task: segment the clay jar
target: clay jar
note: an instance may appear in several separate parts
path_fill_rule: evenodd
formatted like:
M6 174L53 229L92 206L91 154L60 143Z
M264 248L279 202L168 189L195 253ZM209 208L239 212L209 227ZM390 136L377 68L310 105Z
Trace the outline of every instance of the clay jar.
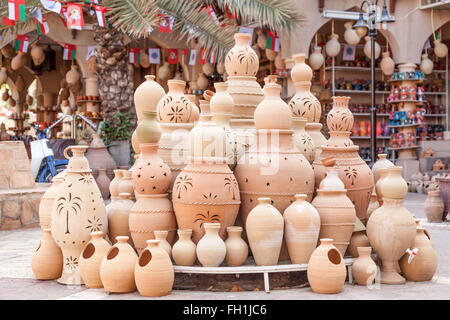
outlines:
M111 202L118 199L119 197L119 195L118 186L123 176L123 174L125 170L120 169L116 169L112 171L114 172L114 177L111 181L109 187L110 192L111 196Z
M416 255L409 264L408 262L409 254L407 253L400 259L400 267L405 278L410 281L428 281L432 280L434 274L435 274L437 266L437 255L433 247L432 241L429 238L425 233L425 229L418 227L416 230L416 236L412 248L416 248L419 249Z
M101 192L102 198L104 199L108 199L110 195L109 187L110 181L110 180L106 173L106 169L99 169L99 173L95 180Z
M345 189L345 186L342 181L339 177L339 169L338 167L333 165L334 166L325 167L327 172L327 174L325 178L321 181L319 185L319 189L324 190L340 190Z
M381 283L390 284L400 284L405 283L405 279L398 273L398 261L403 255L406 249L411 247L414 242L416 231L416 227L413 216L403 205L404 198L407 192L407 186L401 175L402 167L395 166L387 169L389 174L383 181L381 186L383 197L383 205L372 213L367 224L367 234L370 243L382 261L381 272Z
M116 243L116 236L126 236L130 237L129 224L129 217L131 209L135 203L130 200L130 193L119 193L119 199L115 201L115 205L109 213L108 211L108 218L109 236L113 244ZM130 238L130 244L133 245Z
M147 247L140 255L135 267L135 274L136 286L140 295L150 297L156 297L168 295L172 289L174 281L174 269L171 261L167 253L160 245L159 240L147 240Z
M228 53L225 59L225 67L226 71L229 76L255 76L258 70L259 65L259 61L258 57L255 52L250 46L251 35L246 33L236 33L234 36L235 41L235 45Z
M309 284L314 292L328 294L337 293L341 292L345 282L346 276L346 269L342 255L333 244L333 239L322 238L320 240L321 244L316 248L312 254L307 267L307 276Z
M19 69L25 65L26 61L25 53L19 51L17 55L13 58L11 60L11 69L14 70L14 71Z
M179 239L172 247L172 253L173 259L177 265L184 266L191 266L195 263L196 259L196 247L195 243L191 239L192 233L192 229L178 229L177 231Z
M376 192L375 191L375 187L373 192L372 192L370 201L369 206L367 212L367 221L370 217L370 216L375 209L379 208L379 205Z
M42 197L39 206L39 220L42 231L43 230L51 227L51 214L54 202L58 193L57 189L60 184L64 181L64 173L60 173L52 179L52 184L46 191Z
M61 250L57 245L53 239L51 235L51 228L43 228L43 236L37 249L34 253L32 257L31 266L36 279L41 280L51 280L59 278L61 276L63 267L63 256Z
M108 177L111 178L113 175L113 171L117 166L115 161L108 151L106 147L101 139L97 134L93 134L93 139L86 153L86 158L88 159L90 168L92 169L92 173L94 177L97 177L100 169L106 169Z
M158 240L159 242L159 246L165 250L170 258L172 257L171 251L172 251L171 245L169 244L167 240L168 232L167 230L155 230L154 232L155 240Z
M72 146L65 148L64 153L65 157L69 160L66 171L66 175L63 183L59 186L55 204L52 209L51 222L52 235L56 242L61 248L64 256L64 268L63 273L58 282L65 284L82 284L79 274L79 258L83 248L89 240L91 232L98 231L102 231L105 235L108 229L108 224L105 206L98 187L91 173L88 162L84 155L87 149L87 146ZM74 156L68 157L67 152L70 148Z
M134 201L136 200L132 178L132 176L133 172L128 170L124 170L122 179L121 180L118 186L118 190L119 194L122 193L129 193L130 195L130 199Z
M138 119L141 120L144 118L143 111L156 111L157 105L159 101L165 94L164 90L155 80L155 75L146 75L145 77L146 81L139 85L135 91L134 96L134 102Z
M214 122L223 127L228 125L229 120L232 116L232 111L234 103L232 96L227 92L228 84L224 82L217 82L213 84L217 92L213 96L210 101L210 107Z
M351 131L353 127L354 119L352 114L348 107L348 103L351 97L332 97L333 101L333 106L331 110L327 116L327 126L330 131Z
M218 267L224 260L226 256L226 247L225 243L219 235L220 223L204 223L203 225L205 229L205 234L200 240L197 245L196 251L197 257L199 261L203 267Z
M136 129L136 133L139 143L139 144L148 143L154 143L158 142L161 136L162 132L160 126L156 120L156 111L143 111L143 120L139 124Z
M311 164L314 161L316 150L314 143L310 135L306 132L305 128L306 124L306 118L292 117L293 124L294 136L293 134L294 143L297 148L305 157Z
M388 173L388 172L387 168L380 168L378 171L379 176L378 180L375 185L375 188L379 205L380 206L382 206L383 202L382 188L381 187L383 181L386 177Z
M284 236L286 241L287 247L291 261L295 264L304 264L308 263L312 253L316 247L320 229L320 216L316 209L306 201L307 196L304 194L296 194L295 196L296 200L285 210L283 215L284 221Z
M379 158L374 164L372 168L372 170L374 177L374 179L375 185L380 177L380 169L382 168L386 168L394 166L394 164L390 161L387 158L387 154L378 154L378 158Z
M375 279L377 271L377 267L374 261L372 260L371 255L372 247L367 247L359 246L357 248L358 254L358 258L354 262L352 266L352 273L356 281L360 285L368 286L372 285Z
M109 243L103 239L103 235L102 232L93 232L91 235L91 239L89 243L84 248L80 257L80 273L83 280L87 288L102 288L103 286L100 277L100 266L103 259L106 254L111 247Z
M80 80L80 73L78 72L78 68L76 65L72 65L70 70L66 73L66 80L69 85L73 85Z
M100 277L106 292L115 293L121 293L132 292L136 290L135 278L134 273L136 263L138 258L133 248L128 243L128 236L120 236L116 238L117 242L114 246L112 246L102 260L100 267Z
M226 248L226 255L225 259L228 266L231 267L240 266L244 264L248 256L248 246L245 241L241 237L241 233L242 235L243 228L239 226L232 226L227 228L228 237L225 242Z
M173 123L188 123L191 117L192 109L192 104L189 100L184 94L184 89L186 85L186 82L182 80L168 80L168 84L169 90L167 94L159 100L156 111L158 115L158 119L160 122Z
M275 265L278 263L283 237L284 222L281 214L275 207L271 205L271 199L266 197L264 198L258 198L258 205L251 210L246 220L246 231L250 247L257 265Z
M370 244L368 238L362 229L359 231L354 231L351 237L349 247L348 245L347 251L353 258L357 258L359 255L358 247L366 247L370 246Z
M443 221L445 216L444 215L444 203L440 196L440 191L438 190L434 190L436 191L429 191L426 199L424 204L424 208L428 222L436 222L438 223Z

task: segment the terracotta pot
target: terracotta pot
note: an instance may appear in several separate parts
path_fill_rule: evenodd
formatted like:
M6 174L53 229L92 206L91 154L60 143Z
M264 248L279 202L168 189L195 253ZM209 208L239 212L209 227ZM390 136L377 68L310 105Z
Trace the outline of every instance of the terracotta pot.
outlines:
M371 56L371 41L370 36L367 36L364 38L366 42L364 46L364 53L370 60ZM374 46L375 44L375 59L379 59L377 58L380 56L381 50L380 45L375 41Z
M112 202L120 197L119 196L118 186L123 176L123 174L125 170L120 169L117 169L113 170L115 177L114 175L113 181L112 179L109 186L109 190L111 195L111 202Z
M314 143L311 136L307 133L305 129L307 120L305 118L293 117L292 120L293 124L294 136L293 134L294 143L297 148L305 157L311 164L314 161L316 150Z
M358 257L354 262L352 266L352 274L359 285L370 286L372 285L375 279L377 271L377 266L371 257L371 253L372 249L370 246L358 246L357 249Z
M80 73L78 72L78 68L76 65L72 65L70 70L66 73L66 80L69 85L75 85L80 79Z
M84 146L69 146L64 151L64 155L69 161L67 166L65 180L59 185L55 204L52 209L51 220L52 235L58 245L62 250L64 258L64 268L63 273L58 282L65 284L82 284L79 272L79 258L82 250L90 238L90 233L96 231L102 231L105 236L108 229L108 224L105 206L99 189L91 173L87 159L84 155L88 147ZM68 157L67 152L70 148L74 156Z
M220 223L204 223L203 225L205 229L205 234L200 240L197 245L196 250L197 257L199 261L203 267L218 267L224 260L226 256L226 247L225 243L219 235L219 231L221 227Z
M322 48L321 47L316 45L314 49L314 51L309 57L309 64L313 70L317 70L320 69L324 62L324 57L322 53L321 52Z
M195 263L196 259L196 247L195 243L191 239L192 233L192 229L178 229L177 231L179 239L172 247L172 253L173 259L177 265L184 266L191 266Z
M367 212L367 221L370 217L370 216L373 212L375 210L380 207L378 200L377 195L375 192L375 187L373 192L372 192L370 201L369 206Z
M212 75L214 72L214 66L210 63L206 63L202 65L202 70L204 74L208 75Z
M217 69L218 74L223 75L225 72L225 66L224 61L219 61L216 66L216 71Z
M340 252L333 244L333 239L321 238L320 240L321 244L316 248L312 254L307 267L307 276L309 284L314 292L328 294L341 292L345 282L346 276L346 269L343 258Z
M51 227L51 215L52 209L58 195L58 187L64 180L65 173L61 172L55 176L52 180L52 184L46 191L43 195L39 204L39 220L42 231L43 230Z
M155 240L158 240L159 242L159 246L166 251L170 259L171 259L172 255L171 250L172 252L172 248L171 246L167 240L168 232L167 230L155 230L154 233Z
M31 264L32 270L34 275L36 279L41 280L51 280L59 278L61 276L63 267L63 256L61 250L54 241L52 237L50 228L44 228L43 231L43 236L37 249L33 254Z
M258 30L257 33L258 34L256 44L257 45L259 49L265 49L266 47L267 39L266 35L261 31L263 30Z
M384 74L388 76L392 75L394 71L395 67L395 63L391 57L390 58L390 53L387 51L382 53L383 58L382 59L380 63L380 66Z
M135 203L130 199L130 193L119 193L119 199L114 201L114 205L108 213L108 218L109 236L112 243L115 244L116 242L116 237L121 236L126 236L130 237L129 222L129 217L131 209ZM129 243L133 246L133 243L131 239L129 239Z
M132 147L135 152L135 153L139 154L141 151L139 146L140 142L138 140L136 129L133 132L131 140L132 142ZM139 126L139 122L138 120L138 124Z
M170 294L174 281L174 269L171 261L166 251L161 246L158 240L147 240L147 247L141 254L135 266L135 274L136 286L141 296L157 297Z
M284 229L284 236L286 241L287 247L291 261L295 264L307 264L317 244L320 228L320 217L318 211L310 204L306 200L307 196L304 194L295 194L296 200L285 210L283 215L285 228Z
M394 166L394 164L390 161L387 158L387 154L378 154L378 159L374 164L372 168L374 179L375 185L380 177L380 169L383 168L388 168Z
M280 98L281 86L275 83L269 83L264 86L264 99L258 105L254 113L255 125L256 129L290 129L292 126L292 120L291 113L287 104Z
M133 206L129 216L129 228L136 250L140 253L146 246L146 241L149 240L154 239L154 235L153 231L158 230L165 230L169 231L168 238L169 243L173 243L176 227L176 221L173 213L172 204L168 199L166 194L139 194L139 198Z
M143 111L156 111L157 105L159 101L165 94L164 90L155 80L155 75L146 75L145 77L146 81L139 85L135 91L134 96L134 102L138 119L141 120L143 119Z
M86 153L86 158L88 159L90 167L93 172L94 177L97 177L100 169L106 169L107 176L111 179L113 176L113 171L118 167L114 159L108 151L107 147L103 143L100 138L99 141L100 143L96 144L97 139L93 139L93 140Z
M20 51L19 51L17 55L13 58L11 60L11 69L15 71L21 68L25 65L26 62L26 58L24 53Z
M103 232L92 232L90 241L84 248L80 257L80 273L83 280L87 288L102 288L103 286L100 277L100 266L104 257L111 247L109 243L103 239Z
M228 123L232 116L232 112L234 103L232 96L227 92L228 84L224 82L215 82L214 86L216 90L216 94L211 98L210 105L211 112L213 116L214 121L219 125L223 125L223 123L229 124Z
M306 126L306 131L311 137L313 141L314 145L316 149L315 155L315 159L319 159L320 154L321 152L321 148L322 146L327 144L327 140L323 134L321 132L322 126L323 128L322 124L318 123L307 123Z
M349 109L348 105L350 97L335 96L332 97L333 101L333 107L327 116L327 125L330 131L351 131L353 127L354 120L353 115Z
M254 77L258 71L259 65L259 61L258 57L255 52L250 46L251 35L244 33L236 33L234 36L235 41L235 45L228 53L225 59L225 67L226 71L229 76L250 76Z
M311 81L301 81L293 83L296 90L296 94L292 98L289 103L290 108L293 116L308 118L307 119L308 122L319 122L321 115L321 107L320 103L316 97L310 92L311 85Z
M381 186L383 195L383 205L372 213L367 224L367 234L370 243L382 261L381 274L381 283L390 284L400 284L405 283L405 279L398 273L398 261L403 255L406 249L413 245L416 232L416 227L413 216L403 205L404 198L407 192L407 188L404 188L405 183L401 175L401 167L394 167L387 168L389 174L383 181ZM390 181L389 184L385 181Z
M319 189L324 190L341 190L345 189L345 185L339 177L339 167L335 166L331 166L333 167L325 167L327 172L326 177L320 182Z
M156 120L156 115L157 117L156 111L143 111L143 120L139 124L136 129L137 139L138 137L139 144L150 143L157 143L160 139L162 132L160 126Z
M45 58L44 52L42 48L39 45L35 44L33 45L32 46L32 50L31 48L30 54L32 58L35 65L38 66L42 64L44 62Z
M357 232L353 232L352 237L351 235L350 243L347 249L347 253L351 255L353 258L357 258L359 255L358 251L358 247L366 247L370 246L369 240L364 231L355 231Z
M100 266L100 275L105 291L111 293L124 293L136 291L135 276L134 272L135 270L135 266L138 258L133 248L128 243L128 236L121 236L116 238L117 242L114 246L111 247L105 256L104 256Z
M121 180L118 186L118 190L119 194L122 193L129 193L130 195L130 200L135 201L136 201L133 184L133 178L132 176L133 172L128 170L124 170L122 179ZM141 193L141 191L138 192Z
M330 39L326 44L325 50L327 55L327 56L334 57L338 55L341 49L341 46L338 40L339 38L339 36L337 34L333 33L330 35Z
M420 66L420 70L426 75L428 75L432 73L434 64L433 61L428 58L428 54L427 53L423 53L425 54L422 54L422 58Z
M158 118L159 122L174 123L188 123L190 119L192 111L192 104L189 100L184 94L184 89L186 85L186 82L181 80L169 80L168 83L169 91L158 101L156 112L157 110Z
M163 81L168 79L170 75L171 72L170 71L169 64L166 60L163 65L158 69L158 78Z
M256 81L256 77L252 76L229 76L227 80L228 88L228 93L232 96L234 103L232 111L233 119L230 123L233 128L235 126L234 119L253 119L253 115L256 107L263 99L264 94L260 86Z
M353 46L358 44L360 42L360 38L352 27L353 26L353 22L351 21L349 21L344 24L345 27L344 38L347 43L348 44Z
M279 211L275 207L271 205L271 198L258 198L258 205L250 211L245 222L247 235L250 247L254 257L256 265L275 265L278 263L283 237L283 232L284 224L283 217Z
M381 186L383 181L387 176L388 172L387 168L380 168L378 171L379 176L378 180L375 185L375 188L379 205L381 207L383 204L383 197L382 190Z
M434 191L429 191L426 199L424 204L424 208L427 218L428 222L436 222L438 223L443 221L445 217L444 214L444 203L441 198L440 196L440 192L441 191L438 190Z
M232 226L227 228L228 237L225 242L226 248L226 255L225 259L227 264L229 267L240 266L244 264L248 256L248 246L246 242L241 238L241 233L242 235L243 228L239 226Z
M146 54L147 50L142 50L140 54L140 66L145 69L150 67L150 63L148 54L147 53Z
M437 269L437 255L433 247L432 241L429 238L425 233L425 229L418 227L416 230L416 236L412 248L417 248L419 251L409 264L408 260L409 256L408 252L400 259L400 266L405 278L410 281L431 281Z
M280 70L281 69L285 69L286 67L285 63L282 57L281 51L279 51L276 56L274 62L275 67Z
M106 173L106 169L99 169L99 173L95 180L101 192L102 196L102 197L104 200L109 198L110 194L109 188L110 180Z
M437 57L442 58L446 57L448 53L448 46L441 42L441 39L437 39L435 40L434 41L434 51Z

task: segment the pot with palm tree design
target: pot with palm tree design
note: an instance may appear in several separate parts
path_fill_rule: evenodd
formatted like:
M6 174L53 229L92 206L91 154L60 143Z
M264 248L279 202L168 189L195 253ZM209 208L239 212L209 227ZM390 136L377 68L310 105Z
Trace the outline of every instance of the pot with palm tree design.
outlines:
M293 137L294 139L294 143L297 148L305 157L311 164L314 161L316 150L314 143L311 136L306 132L305 127L307 122L306 118L292 117L293 127L294 133Z
M333 96L333 106L331 110L327 116L327 126L330 131L351 131L353 127L354 120L352 112L349 110L348 105L350 97L340 96Z
M169 90L159 101L156 108L158 119L160 122L173 123L187 123L190 121L192 110L192 104L190 100L184 95L184 89L186 85L186 82L182 80L168 80L168 84Z
M84 155L88 146L69 146L64 151L64 155L69 161L64 181L59 186L51 216L51 225L52 235L57 245L62 249L63 257L63 272L61 278L57 281L64 284L82 284L78 265L81 252L83 248L89 241L91 232L100 231L106 236L108 228L108 223L105 206L99 189L92 175L87 158ZM70 148L74 156L69 157L67 153Z
M205 234L204 223L220 223L219 235L225 240L226 227L234 225L239 208L240 200L239 189L236 179L227 164L225 153L225 130L215 124L209 111L208 101L202 101L200 119L196 126L189 135L190 143L190 161L175 179L172 200L179 229L193 229L193 240L196 244Z

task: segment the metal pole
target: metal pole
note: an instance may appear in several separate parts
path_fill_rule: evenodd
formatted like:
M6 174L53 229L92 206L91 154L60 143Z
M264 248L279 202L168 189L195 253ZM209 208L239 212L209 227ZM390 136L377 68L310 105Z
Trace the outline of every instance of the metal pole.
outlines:
M376 150L377 146L376 135L376 112L375 97L376 93L375 76L375 37L377 33L375 20L376 18L376 12L371 10L369 14L369 19L372 21L369 21L369 34L371 42L371 165L372 167L376 160Z

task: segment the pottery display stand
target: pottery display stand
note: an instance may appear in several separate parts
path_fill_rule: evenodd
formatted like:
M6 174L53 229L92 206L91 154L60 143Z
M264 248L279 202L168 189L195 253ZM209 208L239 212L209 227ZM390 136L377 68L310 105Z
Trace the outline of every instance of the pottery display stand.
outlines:
M290 272L306 271L308 264L279 264L271 266L256 266L253 259L249 258L245 265L237 267L212 267L190 266L180 266L174 265L174 269L175 273L200 274L235 274L238 279L240 274L263 274L264 278L264 287L266 293L270 293L269 278L269 273ZM352 272L351 268L353 263L356 259L352 258L345 258L344 261L346 268L347 266L349 283L352 284L353 280Z

